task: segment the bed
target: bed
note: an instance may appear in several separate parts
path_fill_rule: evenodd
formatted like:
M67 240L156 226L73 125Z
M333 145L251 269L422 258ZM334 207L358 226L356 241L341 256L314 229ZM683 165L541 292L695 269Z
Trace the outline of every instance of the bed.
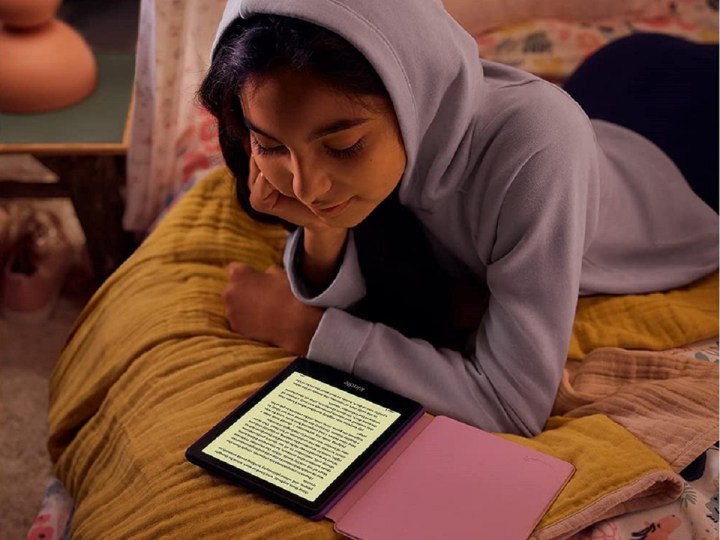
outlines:
M98 290L77 321L50 381L49 446L57 475L29 537L59 538L70 533L73 538L337 538L330 521L309 522L240 488L206 474L184 461L184 449L293 358L284 351L246 340L228 330L220 297L228 262L242 261L262 269L280 262L286 231L251 221L234 202L234 183L218 158L209 118L186 104L174 138L163 140L153 122L138 127L133 142L138 165L153 161L146 130L176 158L172 168L164 164L161 173L174 179L161 190L163 204L134 210L148 236L140 247ZM682 289L649 295L582 298L578 306L567 366L551 419L537 438L501 435L574 463L577 472L533 532L533 537L620 540L718 538L717 430L718 422L718 277L716 273ZM637 13L593 21L528 20L476 33L480 54L522 67L559 82L592 48L590 40L570 37L595 32L606 40L644 27L671 32L678 28L696 40L717 39L717 4L687 0L645 19ZM143 94L140 80L137 109L151 107L157 119L170 102ZM209 26L219 14L208 1L203 8ZM690 29L689 12L702 21ZM163 24L159 11L147 24ZM156 28L155 37L168 34Z

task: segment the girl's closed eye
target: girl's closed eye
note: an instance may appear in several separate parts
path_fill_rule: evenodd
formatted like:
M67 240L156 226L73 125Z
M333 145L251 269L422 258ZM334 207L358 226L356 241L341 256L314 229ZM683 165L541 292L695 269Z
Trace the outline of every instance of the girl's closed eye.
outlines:
M253 134L250 139L252 144L253 148L258 155L264 155L268 156L277 155L285 152L287 148L283 145L270 146L262 145Z
M335 148L326 145L325 150L328 155L341 159L353 157L362 151L365 143L365 138L363 137L350 146L343 148ZM270 146L261 144L259 140L253 135L251 138L251 143L255 151L258 155L269 156L273 156L283 154L287 152L287 148L283 145Z
M327 146L325 146L326 152L330 155L341 159L346 158L352 157L361 152L364 146L365 141L364 137L363 137L349 147L338 149Z

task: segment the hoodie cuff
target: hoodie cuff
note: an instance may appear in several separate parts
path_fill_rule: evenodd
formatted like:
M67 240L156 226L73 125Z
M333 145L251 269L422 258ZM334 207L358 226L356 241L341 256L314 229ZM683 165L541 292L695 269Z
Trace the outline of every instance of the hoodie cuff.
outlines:
M356 303L364 297L366 293L365 283L360 268L352 230L348 234L341 265L335 277L325 290L319 292L311 289L304 281L297 263L298 250L303 250L303 228L298 228L289 237L285 248L283 260L293 295L306 305L324 308L334 307L342 309L346 309Z
M340 310L331 308L326 310L312 339L309 346L307 357L311 359L336 368L347 373L352 373L357 359L373 327L373 323L360 319Z

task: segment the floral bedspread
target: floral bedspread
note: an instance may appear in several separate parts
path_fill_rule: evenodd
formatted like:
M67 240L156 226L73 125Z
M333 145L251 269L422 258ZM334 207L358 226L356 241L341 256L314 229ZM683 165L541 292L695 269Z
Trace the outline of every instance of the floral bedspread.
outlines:
M513 66L557 82L564 81L585 58L610 41L638 32L654 32L672 35L703 43L714 43L718 41L718 0L674 0L669 2L667 14L659 17L631 20L620 18L587 23L555 20L533 20L475 36L481 57Z
M604 521L574 536L572 540L708 540L718 539L718 449L716 445L703 454L689 467L682 474L685 479L685 489L680 498L671 504L645 511L626 514L617 518Z

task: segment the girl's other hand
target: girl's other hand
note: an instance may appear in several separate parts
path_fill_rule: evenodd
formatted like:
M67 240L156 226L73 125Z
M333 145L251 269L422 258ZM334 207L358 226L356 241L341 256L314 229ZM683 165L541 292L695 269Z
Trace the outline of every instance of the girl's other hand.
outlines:
M305 305L295 298L291 290L285 273L279 266L272 266L263 272L245 264L231 263L228 267L229 282L222 294L226 309L226 315L231 329L244 337L279 347L298 355L306 355L310 342L318 326L323 313L322 309Z

